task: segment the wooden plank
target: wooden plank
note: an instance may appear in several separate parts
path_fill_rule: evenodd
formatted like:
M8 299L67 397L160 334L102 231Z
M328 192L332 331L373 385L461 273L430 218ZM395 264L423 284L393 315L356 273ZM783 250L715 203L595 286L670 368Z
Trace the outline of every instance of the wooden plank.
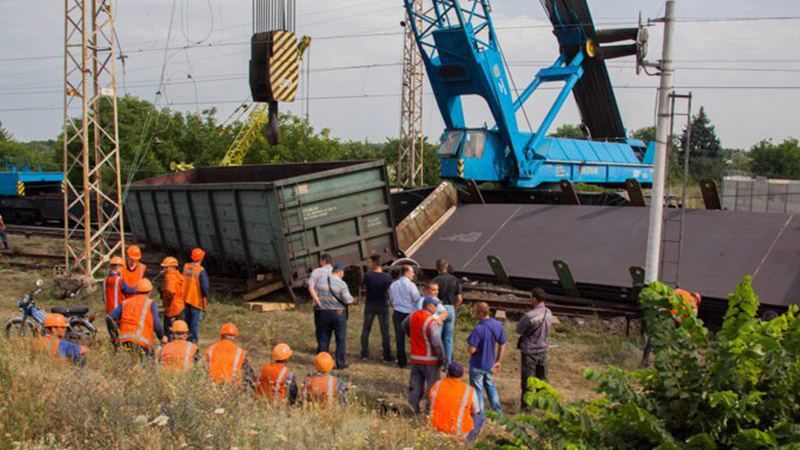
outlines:
M243 299L248 302L256 299L270 294L286 287L282 281L277 281L252 291L246 293L242 295Z
M254 291L262 287L275 281L276 277L273 273L260 273L252 277L248 278L247 283L247 291Z
M258 312L262 312L281 311L290 310L295 308L295 304L291 303L281 302L283 303L263 302L247 302L243 304L250 310Z

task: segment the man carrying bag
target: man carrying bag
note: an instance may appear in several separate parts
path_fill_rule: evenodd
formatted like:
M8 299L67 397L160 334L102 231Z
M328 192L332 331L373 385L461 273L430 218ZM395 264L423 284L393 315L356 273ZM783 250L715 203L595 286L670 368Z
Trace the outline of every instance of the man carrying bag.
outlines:
M336 343L335 357L336 369L342 370L348 367L346 360L346 335L348 315L348 305L352 304L354 300L347 285L343 280L345 265L337 262L333 267L330 276L319 279L314 287L319 299L319 324L317 353L324 352L329 352L330 341L333 333L335 333Z

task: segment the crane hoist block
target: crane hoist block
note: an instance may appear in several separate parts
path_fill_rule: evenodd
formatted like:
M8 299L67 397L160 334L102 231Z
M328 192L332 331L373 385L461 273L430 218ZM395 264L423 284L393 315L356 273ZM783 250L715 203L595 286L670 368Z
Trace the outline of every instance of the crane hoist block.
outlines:
M297 37L293 32L285 30L254 33L251 39L251 55L249 73L251 93L254 101L259 102L293 102L295 98L299 79L300 62Z

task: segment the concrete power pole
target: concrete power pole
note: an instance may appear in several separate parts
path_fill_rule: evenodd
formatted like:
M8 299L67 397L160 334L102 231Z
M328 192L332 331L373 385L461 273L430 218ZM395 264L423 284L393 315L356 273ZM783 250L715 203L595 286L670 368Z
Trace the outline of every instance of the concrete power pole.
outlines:
M673 79L674 73L672 57L672 39L674 23L674 0L667 0L665 7L665 17L656 21L664 21L664 31L662 57L659 65L660 71L660 83L658 101L658 114L656 128L656 147L653 184L650 209L646 251L645 274L645 282L648 283L658 280L659 276L665 186L666 182L666 159L669 148L670 108L670 96L673 90Z
M401 123L399 137L398 159L396 169L396 179L399 186L410 187L423 185L424 165L423 99L423 88L424 70L422 60L413 33L412 28L407 22L405 29L403 64L401 111ZM415 1L415 11L422 13L422 1ZM420 19L408 16L407 21L416 20L419 27L423 27Z
M64 77L65 86L64 97L63 159L64 183L64 238L66 270L93 278L110 257L124 250L124 239L117 118L114 15L112 9L112 0L65 0Z

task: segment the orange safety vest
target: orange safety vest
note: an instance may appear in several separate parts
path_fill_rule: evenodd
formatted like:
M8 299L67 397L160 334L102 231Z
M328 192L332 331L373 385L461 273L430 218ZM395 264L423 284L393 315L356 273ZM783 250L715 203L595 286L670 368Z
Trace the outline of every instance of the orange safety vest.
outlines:
M698 306L699 301L697 297L691 293L683 289L676 289L675 291L680 297L685 307L690 313L694 317L696 317L698 311L699 305ZM685 315L680 314L677 309L672 309L671 313L676 320L680 321Z
M123 278L119 273L113 272L103 280L103 290L106 314L109 314L125 300L125 295L122 291L122 284Z
M34 339L33 343L33 347L37 352L50 355L52 359L57 360L58 358L58 351L60 343L60 339L52 335L48 334L48 335L38 337Z
M206 306L206 300L203 296L200 284L200 274L204 269L199 263L193 262L184 264L183 277L184 276L182 297L185 304L188 304L198 309L205 310Z
M332 404L337 392L338 381L336 377L327 373L323 374L318 373L308 376L304 384L304 400L318 403L322 408Z
M435 319L434 315L424 310L419 310L413 313L409 321L410 343L411 350L410 353L410 361L415 364L427 364L431 365L440 363L440 359L436 354L430 341L431 328Z
M176 340L168 343L162 348L159 359L161 366L172 371L186 371L191 369L194 358L198 350L197 345L185 340Z
M227 339L223 339L209 347L206 353L207 365L209 374L217 383L234 382L241 385L242 379L241 374L247 353L233 342Z
M287 381L291 372L286 364L275 363L266 364L261 368L260 379L258 389L258 394L267 395L270 400L274 401L286 401L289 388Z
M168 317L174 317L179 315L184 309L183 292L183 287L184 279L181 273L176 270L171 270L165 273L164 283L162 287L162 302L165 309L165 315Z
M460 380L448 377L435 383L430 391L431 413L431 424L438 431L464 438L473 429L474 425L471 413L472 409L472 403L475 393L473 388Z
M149 350L152 349L155 341L154 318L151 310L151 306L153 302L147 295L140 294L127 299L122 305L122 312L119 324L119 343L134 343Z
M131 270L127 264L123 265L122 278L125 283L132 288L135 288L137 282L145 277L146 270L147 266L139 261ZM124 296L124 300L133 296Z

